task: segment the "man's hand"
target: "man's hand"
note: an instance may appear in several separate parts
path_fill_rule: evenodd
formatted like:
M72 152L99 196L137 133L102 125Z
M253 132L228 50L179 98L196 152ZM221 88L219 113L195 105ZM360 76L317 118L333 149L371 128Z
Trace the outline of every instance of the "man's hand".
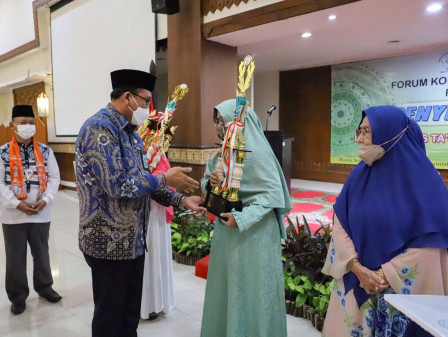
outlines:
M21 211L27 214L28 215L33 215L38 213L39 212L38 210L33 208L32 205L29 204L23 201L22 200L16 208Z
M227 213L221 213L220 216L222 218L226 218L229 220L225 221L223 220L225 219L220 219L221 222L225 225L232 228L237 228L238 226L234 217L233 213L231 212Z
M42 210L47 204L44 200L41 200L37 201L34 205L33 203L32 208L36 209L38 212Z
M192 171L192 167L173 167L164 174L167 186L169 186L191 193L200 186L198 182L185 174Z
M211 187L215 187L219 185L220 183L220 181L218 173L215 171L214 170L211 174L210 179L210 183Z
M205 208L200 206L203 202L202 198L198 196L189 196L183 198L182 203L183 207L184 207L196 212L205 212L208 210Z

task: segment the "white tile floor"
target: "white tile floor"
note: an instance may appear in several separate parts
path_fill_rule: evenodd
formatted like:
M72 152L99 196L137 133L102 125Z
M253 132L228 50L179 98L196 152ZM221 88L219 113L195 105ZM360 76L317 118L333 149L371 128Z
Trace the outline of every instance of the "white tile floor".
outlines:
M51 304L42 299L32 290L28 299L26 312L15 317L10 311L10 304L4 289L5 265L5 255L2 232L0 237L0 337L71 337L90 336L90 325L93 312L93 307L90 270L78 248L78 202L71 191L59 191L56 197L50 236L50 252L51 262L54 278L54 288L64 297L60 303ZM194 267L174 263L174 275L176 306L174 311L169 315L160 317L153 321L140 321L139 336L175 337L196 337L200 335L201 320L206 280L194 276ZM321 335L310 325L309 321L287 315L288 336L312 337ZM32 258L28 253L28 277L32 288ZM304 188L309 185L295 181L292 186ZM324 185L318 190L326 190Z

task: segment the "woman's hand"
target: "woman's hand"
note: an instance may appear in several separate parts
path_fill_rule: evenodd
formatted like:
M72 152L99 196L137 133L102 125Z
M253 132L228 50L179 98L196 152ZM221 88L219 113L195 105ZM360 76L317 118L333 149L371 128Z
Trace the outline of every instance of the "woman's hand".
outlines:
M351 271L356 275L360 282L360 287L364 289L368 294L373 294L381 292L390 285L382 279L375 271L370 270L362 265L358 261L352 266Z
M238 227L236 221L232 212L228 212L230 213L221 213L220 216L221 217L220 221L225 225L229 227L235 228ZM225 221L224 220L224 219L221 218L226 218L229 220Z
M215 171L214 170L211 174L210 179L210 185L213 187L219 186L220 182L219 176L217 172Z

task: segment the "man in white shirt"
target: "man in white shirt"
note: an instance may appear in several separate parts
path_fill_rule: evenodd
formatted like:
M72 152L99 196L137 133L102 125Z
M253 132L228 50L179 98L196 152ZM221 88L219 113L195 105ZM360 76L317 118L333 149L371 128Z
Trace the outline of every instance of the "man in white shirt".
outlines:
M41 296L54 303L60 301L62 297L52 289L53 280L51 272L48 248L49 230L51 217L52 202L59 186L60 178L58 166L53 152L48 146L37 142L33 136L36 132L35 121L32 107L28 105L16 105L12 111L12 121L9 126L16 134L12 141L0 147L0 191L1 207L0 220L2 224L5 244L6 258L6 291L11 304L11 310L13 314L21 314L26 308L26 300L29 294L26 268L27 246L28 241L32 253L34 266L33 283L35 291Z

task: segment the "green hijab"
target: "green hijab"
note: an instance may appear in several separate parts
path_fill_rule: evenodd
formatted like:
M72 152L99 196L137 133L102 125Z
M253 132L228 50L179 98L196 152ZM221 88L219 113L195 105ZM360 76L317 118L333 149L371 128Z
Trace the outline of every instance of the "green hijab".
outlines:
M284 239L286 235L283 216L292 209L289 193L282 170L267 140L264 135L262 126L258 117L252 108L248 107L243 121L245 125L244 130L244 137L247 138L246 150L250 151L244 160L243 176L239 192L239 196L243 203L243 207L253 204L255 204L274 209L276 214L281 235ZM230 99L219 104L215 108L221 115L225 123L234 121L234 110L236 106L236 99ZM219 153L209 160L202 186L205 187L211 173L215 169Z

